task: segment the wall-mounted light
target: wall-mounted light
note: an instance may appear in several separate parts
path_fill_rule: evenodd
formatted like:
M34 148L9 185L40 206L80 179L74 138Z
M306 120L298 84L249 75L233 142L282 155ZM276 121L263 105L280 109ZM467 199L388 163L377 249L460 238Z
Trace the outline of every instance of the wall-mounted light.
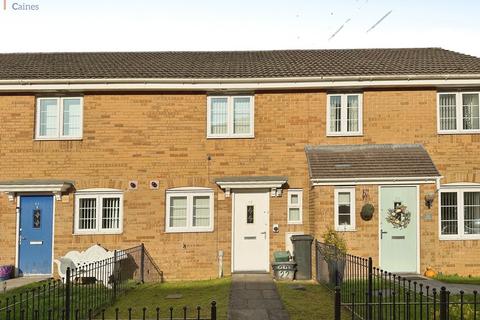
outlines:
M425 205L430 209L432 205L435 198L435 193L427 193L425 196Z

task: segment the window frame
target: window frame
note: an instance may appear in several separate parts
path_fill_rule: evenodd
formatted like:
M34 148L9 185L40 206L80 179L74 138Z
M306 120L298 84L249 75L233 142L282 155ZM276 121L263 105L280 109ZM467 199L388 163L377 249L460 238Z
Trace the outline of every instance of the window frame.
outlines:
M355 199L355 187L336 187L334 190L334 222L335 230L341 232L345 231L346 232L356 231L356 222L355 215L356 217L355 204L356 200ZM350 225L346 226L347 225L339 225L338 218L339 217L338 198L339 193L346 193L346 192L350 193Z
M301 189L288 189L287 194L288 198L287 202L287 224L293 225L297 224L303 224L303 190ZM298 208L299 210L299 220L295 221L296 220L290 220L290 209L292 208ZM294 194L298 195L299 203L297 204L292 204L291 201L291 195L296 195Z
M165 233L189 233L214 232L214 190L207 188L194 187L192 188L176 188L167 190L165 198ZM173 197L187 197L187 223L186 227L170 227L170 199ZM197 196L203 196L201 197L209 196L210 213L209 218L210 223L209 226L193 226L193 198Z
M464 193L469 192L475 192L480 193L480 187L441 187L438 193L438 224L439 240L480 240L480 234L465 234L465 228L464 219L465 215L464 198ZM442 229L441 208L442 210L441 197L442 193L457 193L457 226L458 234L448 235L441 234Z
M363 136L363 93L331 93L327 94L326 117L326 136ZM358 108L358 131L347 131L347 102L348 96L357 96L359 105ZM331 118L330 120L331 112L330 107L331 97L340 95L341 99L341 111L340 126L341 130L339 132L331 131L330 124Z
M207 97L207 139L231 139L254 138L254 112L255 106L254 99L254 95L226 95L219 96L213 95ZM211 98L227 98L227 134L217 134L211 133ZM248 133L236 134L233 132L234 128L234 112L233 108L234 104L233 102L235 98L250 98L250 132Z
M44 140L48 141L57 140L82 140L83 138L84 109L84 101L83 97L79 96L53 97L43 96L41 97L37 97L36 101L35 122L35 140ZM57 113L58 128L56 136L40 136L40 100L56 100L58 108ZM63 135L64 116L63 118L64 105L63 101L71 99L79 99L81 108L80 121L80 135Z
M480 103L480 91L463 91L457 92L444 91L440 92L437 92L437 130L438 134L480 134L480 129L463 129L463 94L477 94L479 97L479 105ZM450 130L441 129L440 108L440 95L455 95L456 103L455 111L456 121L456 129Z
M83 235L106 234L123 234L123 224L124 210L123 193L121 190L111 189L90 189L88 190L80 190L75 193L74 225L74 235ZM101 227L102 223L103 203L103 198L119 198L119 227L112 229L105 229ZM80 205L80 199L90 199L95 197L96 201L96 229L79 229Z

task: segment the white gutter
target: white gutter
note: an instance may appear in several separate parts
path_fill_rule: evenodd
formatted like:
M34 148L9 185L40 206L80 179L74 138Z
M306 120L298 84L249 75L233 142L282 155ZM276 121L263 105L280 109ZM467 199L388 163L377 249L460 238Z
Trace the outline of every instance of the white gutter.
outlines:
M416 75L394 76L342 77L308 77L286 78L252 78L182 79L139 79L135 78L125 79L56 79L0 80L0 92L50 91L86 91L90 90L107 91L117 91L134 90L143 91L176 90L204 91L211 90L249 90L264 89L268 90L283 89L300 89L347 88L356 89L372 87L467 87L480 86L480 74L460 75Z
M436 184L438 190L439 185L441 177L382 177L380 178L353 178L319 179L310 179L313 186L343 185L374 184Z

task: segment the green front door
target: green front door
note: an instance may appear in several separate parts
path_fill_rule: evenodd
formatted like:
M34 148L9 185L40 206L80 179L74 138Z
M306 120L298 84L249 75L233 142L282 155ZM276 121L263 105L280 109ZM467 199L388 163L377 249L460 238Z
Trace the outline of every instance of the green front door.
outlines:
M380 265L382 269L389 272L404 273L417 273L417 252L418 241L417 222L418 196L416 186L386 186L380 188Z

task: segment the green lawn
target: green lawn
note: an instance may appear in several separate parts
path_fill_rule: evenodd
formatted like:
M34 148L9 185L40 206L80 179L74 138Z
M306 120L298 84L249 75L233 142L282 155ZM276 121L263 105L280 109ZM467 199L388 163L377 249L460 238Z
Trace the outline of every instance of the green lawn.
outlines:
M143 307L147 308L147 318L156 318L156 308L160 308L161 317L166 317L170 315L170 307L174 307L173 312L174 317L183 317L183 308L187 305L187 313L189 317L196 316L197 306L200 306L204 317L210 316L210 306L212 301L217 301L217 311L218 319L226 319L227 313L231 280L230 278L212 280L147 284L139 285L134 289L121 296L114 305L105 311L105 318L110 319L115 318L116 307L121 318L128 318L129 308L131 307L132 318L142 318ZM181 295L181 298L171 299L167 298L168 295ZM101 318L101 314L97 317Z
M439 274L433 278L437 280L445 283L466 284L471 284L480 285L480 276L460 276L457 274L449 275Z
M334 319L334 297L332 292L323 286L314 282L308 281L303 282L297 281L295 282L277 282L277 288L284 305L288 312L291 320L306 320L329 319ZM342 320L350 319L348 315L348 310L342 309ZM293 290L297 286L303 286L306 290Z

